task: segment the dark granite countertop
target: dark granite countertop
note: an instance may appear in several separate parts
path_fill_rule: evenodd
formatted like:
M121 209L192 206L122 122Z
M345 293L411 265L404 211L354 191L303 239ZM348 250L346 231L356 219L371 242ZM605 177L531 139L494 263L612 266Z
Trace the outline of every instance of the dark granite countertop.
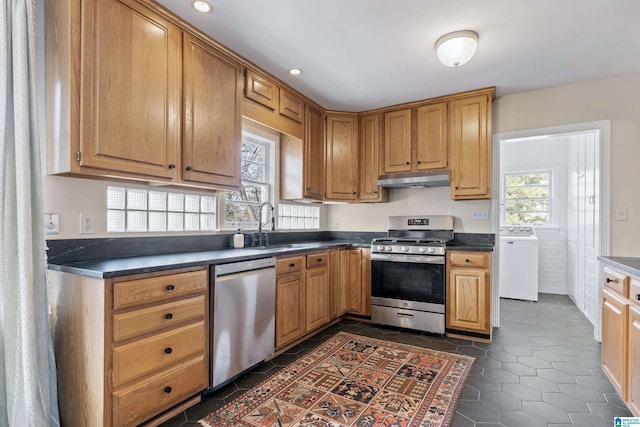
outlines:
M461 243L454 242L452 243L447 243L446 247L451 250L462 251L474 251L491 252L495 250L495 245L487 243Z
M227 249L139 256L101 260L67 262L63 263L48 263L48 269L97 278L110 278L136 274L155 272L165 270L207 265L222 264L269 257L345 246L358 247L369 247L370 245L361 242L341 241L321 241L317 242L307 242L273 245L260 248Z
M603 256L598 256L598 260L604 263L634 275L640 276L640 258L634 257Z

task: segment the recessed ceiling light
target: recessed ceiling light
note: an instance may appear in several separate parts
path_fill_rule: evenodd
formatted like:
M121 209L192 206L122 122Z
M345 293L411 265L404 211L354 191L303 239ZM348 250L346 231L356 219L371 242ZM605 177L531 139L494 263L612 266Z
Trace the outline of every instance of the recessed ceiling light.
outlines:
M290 68L288 71L290 75L297 76L302 74L302 69L298 68Z
M196 0L192 2L192 7L197 11L203 13L207 13L212 11L212 6L208 3L206 1L200 0Z

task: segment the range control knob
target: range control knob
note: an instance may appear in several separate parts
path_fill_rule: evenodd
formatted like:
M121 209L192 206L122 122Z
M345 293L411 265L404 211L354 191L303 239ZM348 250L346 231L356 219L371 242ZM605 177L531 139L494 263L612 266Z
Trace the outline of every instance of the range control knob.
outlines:
M384 252L385 248L383 245L379 245L378 247L377 245L377 251L380 252Z
M420 247L419 249L420 253L425 253L427 252L427 248L425 247Z
M393 249L393 247L391 246L387 246L386 249L387 252L391 252Z
M409 247L407 246L403 246L402 249L403 252L407 252L409 251Z
M432 254L436 252L436 249L433 247L429 247L428 250L428 252Z

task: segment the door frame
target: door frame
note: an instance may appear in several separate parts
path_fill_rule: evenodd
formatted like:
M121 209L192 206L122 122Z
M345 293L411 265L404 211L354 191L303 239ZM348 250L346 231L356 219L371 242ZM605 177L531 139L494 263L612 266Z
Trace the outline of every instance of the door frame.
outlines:
M611 211L610 191L611 131L611 120L596 121L579 123L532 129L495 133L492 139L492 183L494 189L499 189L501 173L500 168L500 145L503 140L550 135L558 136L564 134L595 130L599 130L599 228L600 245L598 256L610 256ZM492 319L493 326L499 326L500 322L499 312L500 308L500 302L498 288L499 239L496 239L496 249L495 260L492 264ZM494 193L492 200L491 232L498 235L500 223L500 194ZM594 327L594 336L597 341L601 341L601 310L602 302L600 268L598 272L598 307Z

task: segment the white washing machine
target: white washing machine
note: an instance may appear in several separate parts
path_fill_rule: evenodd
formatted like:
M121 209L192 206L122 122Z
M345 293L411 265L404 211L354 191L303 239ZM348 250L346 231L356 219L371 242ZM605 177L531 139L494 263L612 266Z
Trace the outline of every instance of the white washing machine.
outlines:
M538 240L532 227L513 226L500 228L499 267L499 297L533 301L538 301Z

